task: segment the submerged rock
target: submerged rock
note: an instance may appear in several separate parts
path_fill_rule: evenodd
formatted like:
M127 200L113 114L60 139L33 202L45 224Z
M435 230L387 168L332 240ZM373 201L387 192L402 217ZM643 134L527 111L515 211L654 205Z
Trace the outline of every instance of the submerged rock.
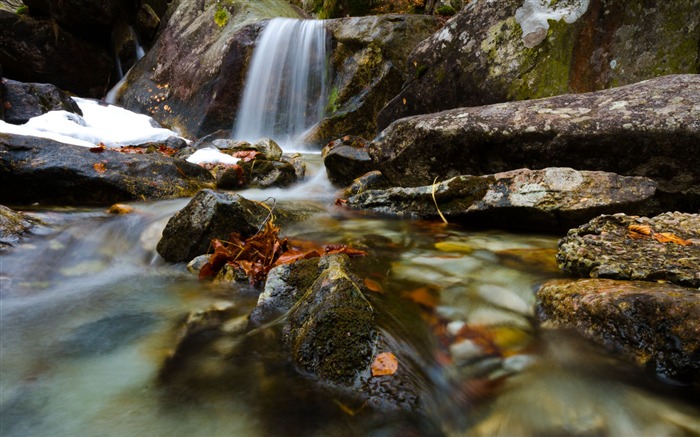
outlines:
M198 256L207 253L212 239L216 238L226 240L232 232L237 232L244 238L248 238L256 233L269 217L270 211L260 203L248 200L238 195L216 192L206 188L195 195L186 207L176 213L168 222L163 232L163 236L157 246L158 253L166 260L172 262L180 262L189 261Z
M65 92L53 85L49 84L25 83L3 78L0 87L4 87L4 98L0 92L0 104L4 109L4 121L13 124L24 124L32 118L53 110L63 110L83 116L82 112L76 102Z
M542 170L523 169L486 176L459 176L433 185L411 188L396 187L383 190L368 190L349 198L346 205L355 208L399 217L422 218L437 218L441 212L448 220L483 223L493 226L546 230L567 229L605 212L630 211L643 211L651 206L650 201L655 192L656 183L646 178L620 176L612 173L580 171L569 168L547 168Z
M431 113L453 108L483 105L506 101L534 99L562 94L587 92L634 83L662 75L699 72L700 4L697 0L685 0L661 3L637 1L581 0L547 2L540 0L471 1L441 29L418 45L408 58L411 77L402 90L382 111L379 117L380 130L393 121L410 115Z
M603 279L584 279L576 281L564 280L547 282L537 293L540 315L548 326L571 326L584 335L610 348L623 351L637 361L659 373L680 381L700 384L700 293L695 290L674 285L637 281L619 281Z
M384 175L396 186L417 186L431 184L434 180L469 174L474 175L490 174L519 168L572 167L578 170L595 170L649 177L658 183L658 197L666 210L697 210L700 205L700 157L694 145L700 140L700 108L697 104L697 96L700 91L700 75L680 75L663 77L619 88L584 94L573 94L537 100L460 109L402 119L392 124L371 143L368 151Z
M126 154L107 149L97 152L85 147L70 145L43 138L5 134L0 134L0 185L13 188L0 192L0 202L12 204L28 204L37 202L48 205L110 205L119 201L181 197L189 196L212 182L211 175L205 169L193 164L156 153L146 154Z
M373 355L377 335L374 317L374 310L361 291L361 280L350 273L347 256L329 256L322 259L324 269L310 288L288 314L283 331L284 342L291 352L292 360L302 372L310 374L324 382L353 386L360 376L368 370Z
M575 229L570 230L565 238L560 241L557 256L559 266L567 272L586 277L656 281L663 280L690 287L700 288L700 214L685 214L676 212L662 214L652 218L632 216L621 214L599 217Z

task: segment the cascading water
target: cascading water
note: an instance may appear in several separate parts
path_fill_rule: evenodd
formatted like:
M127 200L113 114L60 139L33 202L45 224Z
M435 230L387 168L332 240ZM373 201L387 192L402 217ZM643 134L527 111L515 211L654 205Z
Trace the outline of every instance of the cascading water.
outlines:
M283 146L292 147L299 146L304 133L322 119L326 98L327 54L328 38L322 21L275 18L269 22L259 39L248 71L245 88L233 131L233 138L249 141L255 141L263 137L272 138Z

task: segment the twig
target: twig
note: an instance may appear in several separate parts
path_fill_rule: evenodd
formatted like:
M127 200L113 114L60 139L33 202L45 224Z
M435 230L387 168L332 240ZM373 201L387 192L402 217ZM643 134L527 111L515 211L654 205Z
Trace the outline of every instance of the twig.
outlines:
M438 179L438 177L436 177L432 185L431 194L438 213L444 223L447 224L448 222L442 213L438 205L435 194L436 188L437 187L436 183Z

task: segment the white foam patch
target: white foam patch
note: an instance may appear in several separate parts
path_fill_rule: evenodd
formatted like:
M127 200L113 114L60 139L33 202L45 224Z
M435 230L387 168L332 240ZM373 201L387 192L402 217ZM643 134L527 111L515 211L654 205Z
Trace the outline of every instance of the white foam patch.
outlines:
M31 119L23 125L16 125L0 122L0 132L14 134L47 138L64 143L88 147L93 147L100 143L108 147L117 147L162 141L172 136L178 136L176 132L159 127L151 117L133 112L117 106L101 104L94 100L79 98L73 98L83 112L83 117L64 111L52 111Z
M549 0L525 0L522 6L516 10L515 15L516 22L521 26L523 34L522 38L525 43L526 47L532 48L544 40L546 33L549 28L548 20L558 21L562 19L567 23L572 23L578 20L587 10L589 6L590 0L576 0L560 1L556 6L552 7Z
M187 161L196 164L210 163L211 164L237 164L240 159L221 152L217 149L213 148L206 148L198 150L189 157L188 156Z

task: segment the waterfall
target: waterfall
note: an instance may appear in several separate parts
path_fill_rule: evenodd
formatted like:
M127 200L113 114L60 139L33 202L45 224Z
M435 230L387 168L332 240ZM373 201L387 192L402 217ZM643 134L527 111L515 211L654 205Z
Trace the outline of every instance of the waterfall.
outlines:
M243 96L238 111L238 116L233 129L233 138L252 142L264 137L272 138L284 147L299 146L305 132L322 119L326 100L327 59L326 55L328 39L323 22L316 20L300 20L281 18L275 18L269 22L258 40L247 75Z

